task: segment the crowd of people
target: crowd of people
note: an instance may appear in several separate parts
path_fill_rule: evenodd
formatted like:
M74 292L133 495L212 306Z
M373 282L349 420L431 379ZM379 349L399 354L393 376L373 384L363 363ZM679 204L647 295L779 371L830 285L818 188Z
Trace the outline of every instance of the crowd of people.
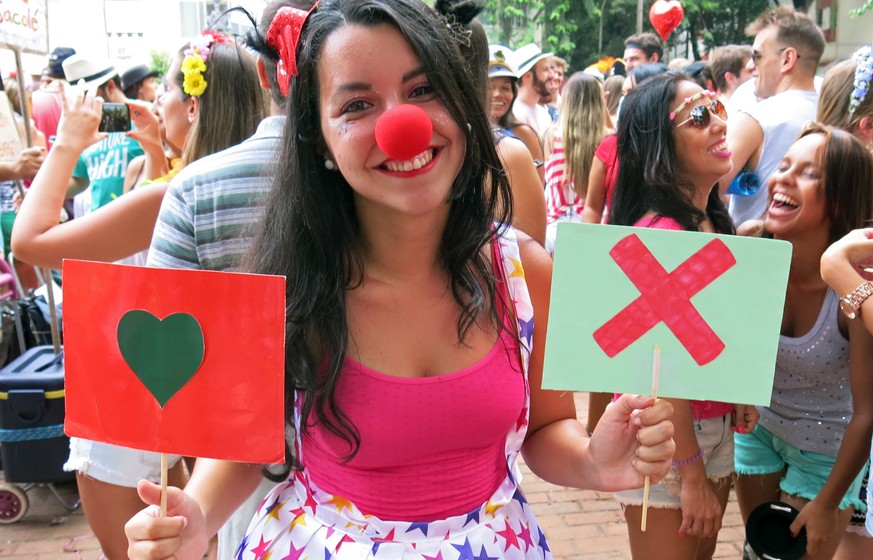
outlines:
M54 50L31 102L34 145L0 168L0 220L7 254L33 266L59 269L64 258L286 276L285 370L286 463L268 466L171 456L167 517L158 516L160 461L155 454L72 437L66 469L75 471L85 513L106 557L200 559L211 547L218 558L551 558L547 536L520 488L519 457L542 479L558 485L614 492L624 514L634 559L712 559L732 487L745 521L760 504L782 500L797 509L791 532L805 531L807 559L873 557L873 492L867 492L873 422L873 167L873 46L823 68L824 34L807 15L784 6L765 10L746 29L754 44L715 47L705 61L666 60L662 41L651 32L629 36L621 59L571 72L567 62L533 43L514 48L490 43L469 2L441 0L432 8L417 0L271 0L244 39L207 30L180 46L163 77L142 64L126 70L62 47ZM770 406L591 393L586 421L578 421L572 394L541 389L557 223L564 221L764 237L789 241L793 247ZM384 114L408 105L424 112L433 125L430 141L409 157L393 155L376 130ZM128 132L100 132L104 103L128 105L132 127ZM764 554L747 545L746 558Z

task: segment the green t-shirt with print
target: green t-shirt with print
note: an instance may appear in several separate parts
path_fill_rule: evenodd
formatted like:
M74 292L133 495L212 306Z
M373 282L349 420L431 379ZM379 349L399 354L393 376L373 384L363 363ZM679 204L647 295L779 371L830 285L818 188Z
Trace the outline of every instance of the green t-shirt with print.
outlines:
M123 193L123 185L129 162L136 157L144 153L138 142L129 138L123 133L110 133L108 137L89 147L80 155L73 173L74 177L89 179L91 187L91 211L95 210L112 201Z

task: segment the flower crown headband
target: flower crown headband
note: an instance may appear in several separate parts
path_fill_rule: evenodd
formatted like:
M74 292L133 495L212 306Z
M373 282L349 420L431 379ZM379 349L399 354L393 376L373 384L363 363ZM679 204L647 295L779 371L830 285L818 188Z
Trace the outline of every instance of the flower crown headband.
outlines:
M281 94L285 97L288 96L291 77L297 76L298 72L296 53L303 27L308 17L318 6L317 0L308 11L286 6L277 11L269 27L266 37L266 43L278 52L279 58L277 65L277 80Z
M848 110L849 118L851 118L858 107L863 101L869 91L871 79L873 76L873 47L867 45L857 50L853 56L857 63L856 69L854 75L854 86L850 97Z
M711 99L715 96L714 92L708 90L704 90L700 92L689 97L684 98L682 103L672 111L669 114L669 120L671 121L675 120L676 116L686 107L690 104L701 98L705 96Z
M181 71L183 75L183 83L182 87L185 94L196 97L201 96L205 91L208 84L203 75L207 68L206 63L208 59L213 45L218 44L228 44L232 41L221 33L213 30L206 30L190 41L188 48L184 50L184 55L181 65Z

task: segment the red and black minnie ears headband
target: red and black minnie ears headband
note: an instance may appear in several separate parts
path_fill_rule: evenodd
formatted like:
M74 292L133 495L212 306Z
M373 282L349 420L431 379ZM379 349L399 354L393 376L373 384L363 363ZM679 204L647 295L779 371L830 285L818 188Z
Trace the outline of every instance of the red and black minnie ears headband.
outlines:
M282 7L276 14L271 23L266 36L266 43L278 52L279 58L277 65L277 80L281 93L284 97L288 96L291 77L297 76L298 72L296 57L296 52L300 39L302 29L309 15L318 7L318 1L307 11L291 7Z

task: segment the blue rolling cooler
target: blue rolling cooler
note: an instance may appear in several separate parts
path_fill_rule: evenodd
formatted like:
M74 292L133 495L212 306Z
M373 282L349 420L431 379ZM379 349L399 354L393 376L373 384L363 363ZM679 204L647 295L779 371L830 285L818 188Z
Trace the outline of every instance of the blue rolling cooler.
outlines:
M32 347L0 370L0 456L5 477L7 482L29 483L58 483L73 480L76 473L65 472L62 467L69 455L69 438L64 435L63 428L65 409L63 352L55 355L53 345Z

